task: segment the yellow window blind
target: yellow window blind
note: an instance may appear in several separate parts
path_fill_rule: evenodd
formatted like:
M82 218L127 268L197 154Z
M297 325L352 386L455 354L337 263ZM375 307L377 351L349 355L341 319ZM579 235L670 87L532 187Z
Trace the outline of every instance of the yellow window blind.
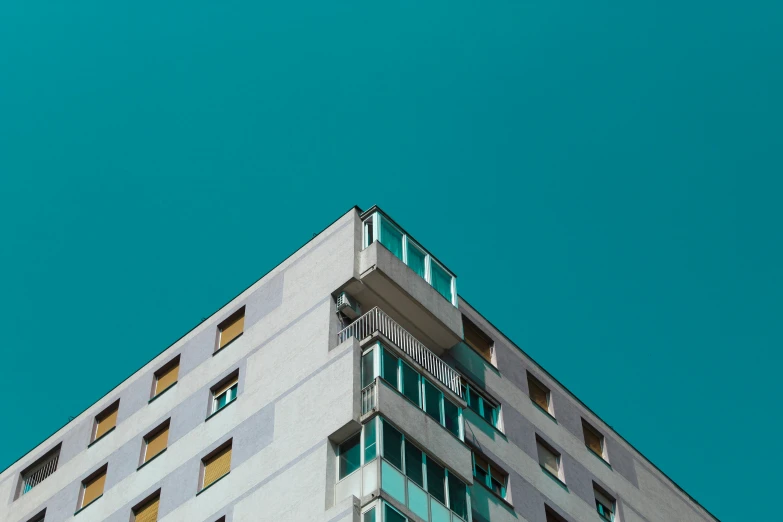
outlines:
M219 328L220 334L219 348L222 348L235 339L241 334L243 333L245 313L244 307L241 310L234 314L221 324Z
M118 411L118 406L114 406L108 411L103 412L100 416L96 417L96 432L93 440L96 440L108 432L108 431L116 426L117 415Z
M528 378L530 397L536 404L546 411L549 412L549 392L540 384L529 376Z
M603 456L603 450L602 445L601 436L596 433L592 428L585 423L583 423L583 428L585 443L587 446L589 448L599 456Z
M104 487L106 476L106 471L104 470L97 476L83 483L84 490L83 494L81 507L86 506L103 494Z
M226 474L230 471L231 453L231 446L229 446L208 459L204 461L204 477L202 489L207 487Z
M178 377L179 361L178 361L158 374L156 374L155 390L154 395L156 395L165 390L177 381Z
M167 426L147 439L147 443L144 462L148 461L165 449L166 449L167 445L169 431L169 427Z
M492 341L471 322L467 319L463 317L463 326L465 342L481 355L486 360L491 363L492 361Z
M157 495L156 497L137 510L135 511L134 522L157 522L159 503L160 498Z

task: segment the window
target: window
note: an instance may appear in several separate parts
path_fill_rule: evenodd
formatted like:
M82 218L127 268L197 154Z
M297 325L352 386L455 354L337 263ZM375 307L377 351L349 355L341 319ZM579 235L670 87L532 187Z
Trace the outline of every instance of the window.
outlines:
M232 442L230 439L229 442L202 460L202 473L201 490L205 489L226 475L230 472L230 468L232 448Z
M443 398L443 393L426 379L423 379L423 385L425 400L425 412L439 423L441 423L442 415L441 411Z
M371 461L376 458L378 445L377 442L377 423L379 422L377 417L375 417L366 424L364 428L364 462L366 463Z
M27 521L29 522L44 522L45 519L46 509L42 509L44 510L42 511Z
M461 431L460 412L460 408L449 400L444 400L444 417L445 427L454 435L462 441L463 437Z
M402 391L403 395L413 402L416 406L420 406L420 384L419 380L421 376L406 363L401 363L402 385Z
M553 509L548 506L545 506L546 522L566 522L566 520L555 512Z
M376 509L377 508L373 507L363 513L362 522L376 522Z
M102 412L97 416L96 416L92 434L91 443L96 441L108 433L116 427L117 415L118 413L119 401L117 401Z
M548 414L553 415L550 407L550 391L539 381L529 373L527 374L529 389L529 395L532 401L540 408Z
M426 255L424 251L408 238L407 239L407 265L422 278L427 279L426 272Z
M217 350L220 350L242 335L244 327L245 311L245 307L244 306L231 315L218 326L218 345Z
M374 381L376 374L374 365L375 355L375 349L369 349L363 353L361 361L362 367L362 379L361 384L363 388L369 385Z
M473 453L473 473L476 480L502 498L506 499L508 475L493 463L491 463L484 457L474 450Z
M421 450L412 444L406 442L405 447L405 454L406 474L411 481L423 488L424 486L424 463L423 454Z
M608 522L613 522L615 510L615 500L608 495L605 491L594 483L594 492L596 508L599 515L602 519Z
M388 503L384 503L384 522L406 522L409 520L390 505Z
M402 458L403 452L403 435L388 422L382 422L383 456L387 461L402 471L403 469L403 462Z
M468 383L463 383L462 388L463 396L468 405L468 407L481 417L492 426L502 432L502 427L500 411L500 406L492 400L483 395L474 387Z
M582 424L585 444L589 450L604 460L606 460L604 438L598 431L582 419Z
M399 388L398 382L399 362L399 358L394 355L389 349L382 349L381 368L381 376L395 388Z
M78 509L83 509L103 495L107 471L107 466L105 465L82 482L79 501L78 505Z
M238 390L238 375L235 371L234 375L223 381L223 383L216 386L212 389L212 398L211 413L214 414L236 399Z
M142 464L146 463L165 450L167 447L170 420L168 420L144 437L142 460Z
M152 497L147 499L138 507L133 510L133 522L156 522L158 517L158 512L160 497L160 493L156 492Z
M382 219L380 229L380 242L393 254L401 260L403 260L403 233L393 225L386 219Z
M176 383L178 378L179 362L179 355L174 360L168 363L154 374L154 383L152 396L154 397L165 391Z
M494 365L493 358L494 344L490 338L479 329L476 325L463 315L463 330L465 343L472 348L488 362Z
M537 449L540 467L548 473L562 482L561 467L561 463L560 454L550 446L541 440L537 438Z
M431 285L445 298L450 302L453 302L452 282L453 278L440 264L433 260L431 260Z
M16 497L18 497L27 493L51 475L57 470L61 445L58 444L55 448L49 451L24 470L21 474L21 479Z
M361 434L356 434L344 442L338 447L339 465L339 479L342 479L360 468L361 464Z

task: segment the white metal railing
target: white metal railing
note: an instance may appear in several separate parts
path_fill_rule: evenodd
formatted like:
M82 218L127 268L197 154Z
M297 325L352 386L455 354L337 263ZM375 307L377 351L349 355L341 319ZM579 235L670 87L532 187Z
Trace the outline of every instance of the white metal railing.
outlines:
M341 331L338 335L339 342L343 342L352 336L361 340L377 332L381 333L415 361L444 384L457 395L461 397L461 379L458 373L379 308L375 307L360 317Z
M25 494L43 481L56 471L59 457L59 451L56 451L39 463L37 464L23 475L22 494Z
M378 401L378 393L377 380L373 380L370 384L362 389L361 393L362 415L366 414L377 407Z

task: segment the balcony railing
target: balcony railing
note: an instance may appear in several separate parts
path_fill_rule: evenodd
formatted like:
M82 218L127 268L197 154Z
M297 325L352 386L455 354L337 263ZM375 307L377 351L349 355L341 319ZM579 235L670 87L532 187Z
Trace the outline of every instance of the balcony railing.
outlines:
M420 365L444 384L459 397L461 397L461 379L458 373L379 308L375 307L360 317L341 331L338 335L339 342L343 342L352 336L361 340L377 332L382 334Z
M378 404L378 395L377 380L373 380L369 385L361 390L362 416L376 408Z
M21 493L24 495L47 478L56 471L59 458L59 450L46 457L28 471L24 473L22 479L23 481Z

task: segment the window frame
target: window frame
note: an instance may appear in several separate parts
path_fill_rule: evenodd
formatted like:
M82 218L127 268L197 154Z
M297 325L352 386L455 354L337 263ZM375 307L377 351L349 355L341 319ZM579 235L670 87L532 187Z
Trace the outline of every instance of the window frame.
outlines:
M108 406L104 408L101 412L94 416L89 445L91 445L102 439L111 433L116 428L118 421L118 416L120 403L120 399L117 399ZM101 422L111 416L112 414L116 414L114 421L114 425L106 430L103 434L98 435L98 429Z
M224 409L238 398L239 378L239 370L237 369L210 388L210 398L207 419ZM219 398L225 394L227 398L225 404L219 407ZM236 388L235 392L232 395L230 391Z
M364 425L362 425L362 429L358 432L349 436L339 444L338 443L336 452L337 458L337 482L341 481L361 470L364 464L364 451L365 451L363 434L364 430ZM342 457L345 445L354 439L358 439L356 445L358 447L359 457L359 462L357 467L352 471L342 476L342 464L344 460Z
M165 430L170 430L170 426L171 418L168 418L152 430L142 437L142 444L141 459L139 465L140 468L157 457L167 450L168 446L168 434L167 437L166 446L147 460L147 453L150 440L160 435Z
M601 519L607 522L615 522L617 511L617 500L605 490L593 481L594 500L595 498L596 509ZM602 507L608 510L610 514L608 518L602 513ZM603 497L611 505L607 507L599 496Z
M490 336L473 321L463 313L462 315L463 333L463 343L477 354L486 362L497 369L496 349L496 344L493 338ZM474 330L481 338L482 336L489 346L489 352L490 358L488 359L475 347L468 341L468 338L465 333L466 329Z
M526 371L528 387L528 396L535 407L547 414L554 419L555 415L553 404L551 389L543 384L544 383L530 372L530 371ZM545 391L547 406L548 407L544 408L536 402L530 390L532 385L544 391Z
M476 482L481 484L491 492L510 504L510 491L508 486L509 480L509 474L483 453L471 445L469 446L471 450L473 473ZM482 483L476 473L477 464L476 459L477 453L481 459L487 463L486 475L485 479ZM493 469L499 472L503 476L504 481L501 487L501 493L496 492L492 485L492 473Z
M131 522L136 522L138 516L140 511L145 508L153 502L156 501L160 502L161 492L161 488L156 491L148 496L143 500L135 505L131 510Z
M216 330L217 330L215 348L212 355L214 355L231 345L243 336L245 332L244 320L246 316L246 305L242 305L233 312L227 316L217 325ZM242 331L226 343L221 345L223 333L226 329L241 319L243 322Z
M81 480L79 493L77 501L77 513L91 505L102 497L105 492L105 483L108 471L108 463L104 463L104 464L88 475L88 476ZM84 500L87 489L87 487L96 481L101 477L103 477L103 485L100 494L85 504Z
M154 372L150 399L154 399L178 383L179 375L180 358L181 354L177 354L177 355ZM158 389L158 385L161 376L167 375L172 369L177 368L177 378L171 383L163 389Z
M233 438L230 438L208 453L200 459L200 468L197 495L204 491L228 475L231 470L231 463L233 459ZM229 462L229 470L225 473L211 482L207 485L204 484L206 478L207 462L214 459L227 449L232 453Z
M547 474L560 481L565 486L565 480L562 459L562 453L556 449L550 444L537 435L536 434L537 451L538 463L542 470ZM557 473L555 474L548 470L541 461L541 455L538 447L542 447L556 458L557 469Z
M488 423L494 428L500 432L505 434L502 418L502 406L500 402L488 397L485 391L480 390L463 376L462 379L463 397L469 409L479 416L483 421ZM484 403L489 403L493 422L486 421L485 413L486 407ZM471 405L471 398L474 393L477 397L478 403L476 410Z
M606 439L604 435L583 418L582 417L583 441L587 449L592 453L607 463L609 463L608 454L606 444ZM588 445L587 438L587 433L589 432L598 439L601 449L600 453L596 452L593 448Z

